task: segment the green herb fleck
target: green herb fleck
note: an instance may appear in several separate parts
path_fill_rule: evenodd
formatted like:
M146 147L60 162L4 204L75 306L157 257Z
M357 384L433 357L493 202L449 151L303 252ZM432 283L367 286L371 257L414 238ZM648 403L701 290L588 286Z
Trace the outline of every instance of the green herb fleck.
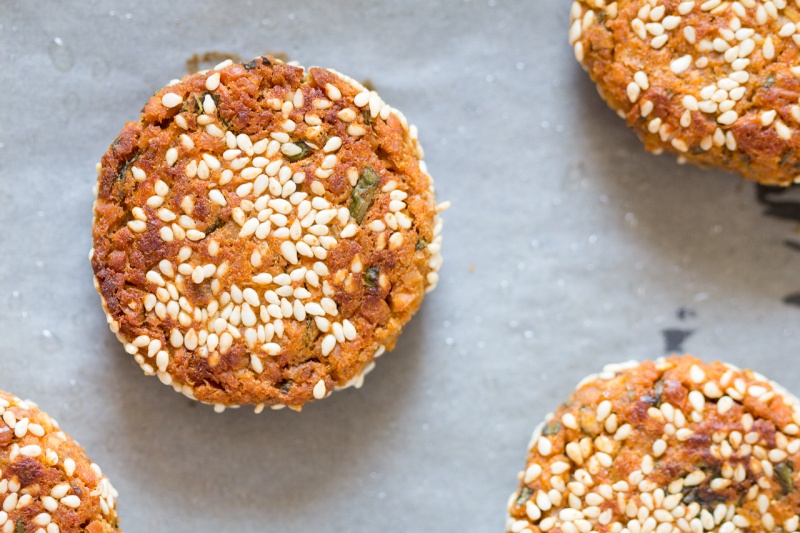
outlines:
M205 231L206 235L209 235L214 232L218 230L226 225L226 222L221 218L217 218Z
M553 435L559 432L561 428L561 424L559 421L555 421L548 424L543 430L542 435L547 436Z
M793 467L792 462L786 461L775 465L774 470L775 477L783 492L783 496L795 491L795 487L793 477Z
M774 75L775 74L770 73L765 82L763 85L763 87L768 89L774 85L776 81Z
M257 59L254 59L250 61L242 64L242 65L246 70L250 70L256 67L257 65Z
M25 526L22 518L17 518L15 526L14 533L25 533Z
M526 486L521 489L518 497L516 500L516 506L520 506L524 504L529 500L534 491Z
M369 109L365 109L363 112L364 121L366 125L371 125L372 121L372 118L371 113Z
M415 247L416 251L420 251L425 249L428 245L428 244L425 240L420 237L418 239Z
M369 288L375 288L378 284L380 273L380 267L376 266L368 268L363 276L364 282Z
M653 405L657 407L661 404L664 387L664 382L660 379L655 383L653 393L649 394L643 398L644 401Z
M295 162L300 160L308 156L310 152L308 145L304 141L299 141L295 143L301 150L301 152L297 154L292 156L288 156L288 158L291 162Z
M378 175L371 167L366 167L363 171L353 191L351 196L350 213L360 225L371 204L378 185L380 180Z
M197 114L203 114L204 112L202 98L199 96L194 95L192 99L195 105L194 113ZM188 99L187 102L188 104Z
M129 159L122 163L118 169L118 175L116 176L115 181L121 181L125 179L125 176L132 165L135 163L139 156L139 152L138 149L133 157Z
M786 164L793 154L793 148L789 148L783 155L779 163L779 166L782 166Z

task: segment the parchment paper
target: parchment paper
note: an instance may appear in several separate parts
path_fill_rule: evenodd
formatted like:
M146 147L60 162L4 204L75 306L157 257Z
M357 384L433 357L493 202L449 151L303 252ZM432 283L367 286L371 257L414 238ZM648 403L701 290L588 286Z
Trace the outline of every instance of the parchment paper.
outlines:
M127 532L500 532L531 429L586 375L608 362L657 357L672 349L754 367L799 394L800 291L798 229L800 193L761 193L735 176L678 165L672 158L651 156L600 99L566 43L568 2L559 0L247 1L0 1L0 387L36 401L82 444L119 489L122 525ZM442 281L404 333L395 352L384 356L362 389L338 393L298 414L287 410L254 415L248 408L217 414L145 376L107 329L88 263L94 166L127 120L135 120L147 97L170 79L186 74L186 60L212 50L248 59L266 51L282 52L305 65L328 66L375 85L382 97L417 123L440 199L454 202L445 220Z

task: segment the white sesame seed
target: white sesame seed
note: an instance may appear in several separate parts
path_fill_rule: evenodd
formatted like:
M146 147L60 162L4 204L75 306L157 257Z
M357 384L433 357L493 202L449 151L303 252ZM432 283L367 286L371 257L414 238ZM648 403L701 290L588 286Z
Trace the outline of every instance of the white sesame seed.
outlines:
M326 357L332 352L336 345L336 339L334 335L328 334L323 339L321 346L321 352L324 357Z
M669 38L667 34L663 34L656 37L650 42L650 46L655 49L659 49L663 47L667 42Z
M76 509L80 506L81 502L79 497L75 495L69 495L60 499L61 504L71 508Z
M28 445L20 448L19 451L20 455L33 458L38 457L42 454L42 448L37 445Z
M337 117L342 121L347 123L351 122L356 119L356 114L354 110L350 108L343 108L338 114L337 112Z
M165 157L166 162L169 167L173 166L176 162L178 157L178 153L177 149L173 147L167 150Z
M366 130L360 125L355 123L351 123L347 129L347 133L352 136L357 137L362 136L366 134Z
M768 36L765 40L762 49L762 53L765 59L769 60L775 58L775 49L771 37Z
M166 93L162 96L161 101L164 106L168 108L173 108L183 103L183 99L180 95L173 93Z
M781 139L786 140L791 139L792 135L791 131L783 122L779 120L779 121L775 122L775 128L776 132Z
M315 385L313 389L313 395L315 399L320 399L324 398L327 392L326 386L324 380L320 379Z
M666 30L673 30L678 27L681 21L681 17L672 15L666 17L662 20L662 24Z
M599 404L597 409L596 418L598 422L602 422L611 414L612 406L611 401L605 400Z
M193 229L192 229L185 231L186 235L186 238L192 241L197 241L201 240L205 238L205 234L201 231Z
M127 223L128 228L130 228L133 232L137 233L141 233L146 231L147 227L146 223L139 220L132 220Z
M670 64L670 68L674 74L680 74L684 72L691 66L692 62L692 55L686 55L674 60Z
M545 437L540 437L537 444L537 448L539 452L542 456L549 456L552 451L552 443Z
M220 72L215 72L209 76L206 80L205 86L207 90L212 91L216 90L220 83Z
M725 112L717 118L717 123L724 125L730 125L734 123L739 117L736 111L730 110Z
M220 138L224 137L224 134L222 130L214 124L209 124L205 126L205 132L214 137Z
M641 90L638 84L632 82L627 85L627 95L630 101L634 103L638 100Z
M334 152L338 151L342 145L342 141L340 137L334 136L329 138L324 147L323 151L327 153Z
M325 87L327 96L332 100L337 101L341 99L342 95L339 89L331 83L327 83Z

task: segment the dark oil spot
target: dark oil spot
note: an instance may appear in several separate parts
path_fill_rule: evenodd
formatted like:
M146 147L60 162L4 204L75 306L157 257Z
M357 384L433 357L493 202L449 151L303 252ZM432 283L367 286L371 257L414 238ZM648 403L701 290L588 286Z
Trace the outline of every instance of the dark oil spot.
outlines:
M676 315L679 320L684 321L688 319L697 317L696 310L690 307L683 306L677 310Z
M361 83L364 87L365 88L370 91L374 91L375 90L375 86L371 79L367 78L368 79L364 79Z
M796 201L777 201L774 197L783 195L791 189L758 185L756 190L757 192L757 201L765 207L764 214L769 217L796 222L800 222L800 202Z
M783 243L786 247L792 250L800 252L800 243L787 239L783 241Z
M787 295L783 298L782 302L788 305L800 307L800 293L795 293Z
M696 331L693 329L689 330L683 329L665 329L661 331L664 338L665 346L664 350L666 354L675 353L683 353L684 351L683 343Z

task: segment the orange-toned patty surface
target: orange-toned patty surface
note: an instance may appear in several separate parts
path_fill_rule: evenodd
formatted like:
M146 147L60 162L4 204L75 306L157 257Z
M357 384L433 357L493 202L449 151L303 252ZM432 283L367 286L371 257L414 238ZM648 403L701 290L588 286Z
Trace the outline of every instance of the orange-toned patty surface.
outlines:
M0 533L105 533L118 532L118 517L116 511L116 491L97 465L91 462L79 445L61 430L57 423L30 401L24 401L0 390Z
M800 177L800 11L795 1L781 0L577 0L572 3L569 39L578 60L597 84L601 95L641 138L648 150L671 152L690 162L737 172L749 179L772 185L789 185Z
M99 165L92 264L110 326L144 370L190 397L222 408L245 404L297 408L338 388L359 384L377 356L393 346L402 328L438 281L441 239L432 181L425 168L415 128L376 95L348 77L323 68L302 69L265 56L240 65L227 61L210 70L188 76L158 91L145 105L139 122L128 122Z
M706 364L690 356L674 357L653 362L609 366L601 374L585 379L568 400L533 433L525 470L519 474L520 486L510 499L506 532L615 533L701 533L708 530L721 533L786 531L792 533L800 529L800 427L800 406L795 398L771 381L750 370L741 370L723 363Z

